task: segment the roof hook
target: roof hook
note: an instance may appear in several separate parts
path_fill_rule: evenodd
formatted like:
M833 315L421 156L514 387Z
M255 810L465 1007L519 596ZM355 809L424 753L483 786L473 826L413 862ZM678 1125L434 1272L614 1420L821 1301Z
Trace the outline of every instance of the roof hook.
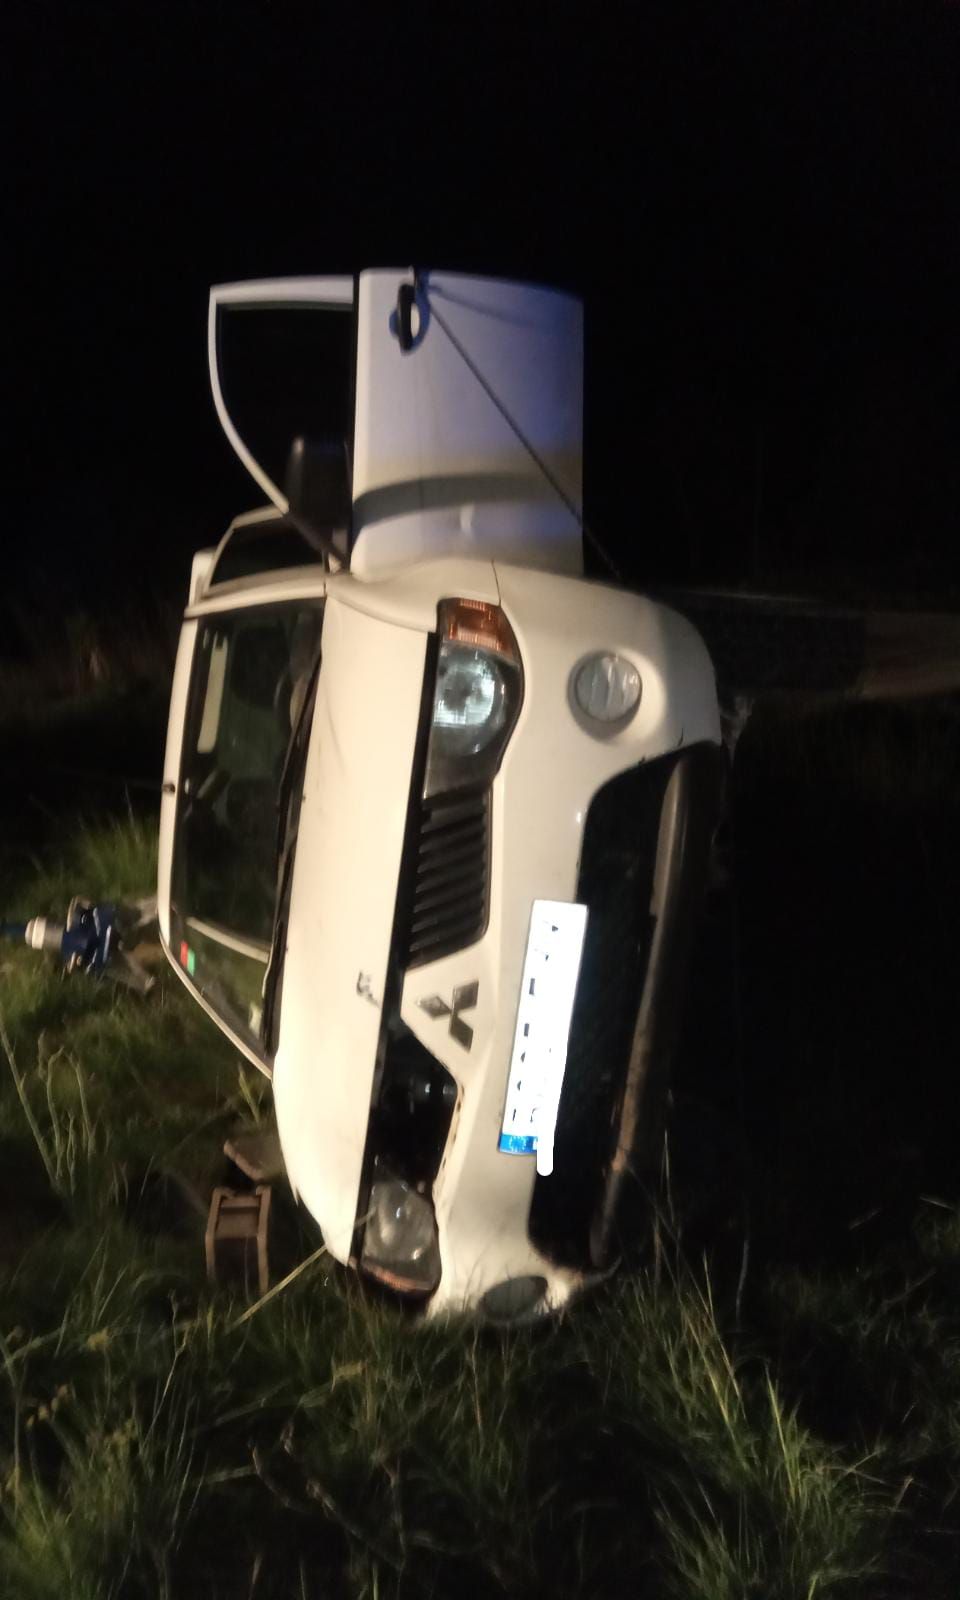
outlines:
M402 353L410 353L423 339L429 320L429 308L426 296L425 276L419 269L413 268L413 282L399 284L396 309L391 319L391 330L397 339Z

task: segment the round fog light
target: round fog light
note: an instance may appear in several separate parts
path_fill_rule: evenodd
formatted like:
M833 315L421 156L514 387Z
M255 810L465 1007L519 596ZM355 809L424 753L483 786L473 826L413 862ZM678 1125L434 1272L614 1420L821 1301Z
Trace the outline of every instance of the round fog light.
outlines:
M517 1321L533 1312L543 1298L547 1285L544 1277L531 1275L510 1278L487 1290L480 1301L482 1313L491 1321L502 1323Z
M622 721L635 711L641 696L641 681L639 672L631 662L613 653L603 653L590 656L576 669L573 686L575 703L581 712L592 720L608 724Z

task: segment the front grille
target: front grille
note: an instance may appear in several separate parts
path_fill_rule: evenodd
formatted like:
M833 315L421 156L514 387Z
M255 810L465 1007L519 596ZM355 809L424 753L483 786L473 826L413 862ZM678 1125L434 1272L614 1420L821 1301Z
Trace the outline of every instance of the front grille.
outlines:
M421 966L473 943L485 932L488 916L490 849L490 792L486 790L467 796L443 796L421 803L414 845L415 861L404 964L409 967Z
M529 1224L531 1237L545 1255L564 1264L583 1266L588 1261L590 1225L603 1187L604 1169L610 1153L612 1123L619 1108L654 926L650 908L662 802L677 757L672 755L633 768L607 783L593 799L585 824L576 899L588 906L588 920L555 1135L553 1174L536 1180Z

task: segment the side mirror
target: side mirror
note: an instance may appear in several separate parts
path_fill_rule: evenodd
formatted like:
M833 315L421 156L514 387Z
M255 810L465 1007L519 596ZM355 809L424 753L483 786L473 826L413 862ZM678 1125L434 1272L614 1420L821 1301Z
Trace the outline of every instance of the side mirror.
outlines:
M352 501L346 442L332 439L316 440L299 436L292 442L286 470L285 487L289 518L312 547L341 564L346 562L346 538L351 521Z

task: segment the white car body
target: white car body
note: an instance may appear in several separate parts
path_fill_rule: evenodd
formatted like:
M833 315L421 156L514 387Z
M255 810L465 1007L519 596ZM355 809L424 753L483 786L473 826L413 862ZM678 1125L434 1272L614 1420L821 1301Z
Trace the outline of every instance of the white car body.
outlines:
M159 900L162 941L175 970L241 1051L272 1077L278 1128L289 1180L337 1260L362 1264L376 1121L371 1115L396 1038L412 1039L456 1088L439 1156L418 1191L433 1210L440 1279L421 1298L428 1315L511 1301L504 1284L536 1282L534 1296L517 1295L517 1310L559 1307L590 1273L590 1263L552 1254L530 1236L535 1185L566 1182L563 1172L538 1177L536 1152L501 1148L533 903L577 904L587 814L610 780L677 760L677 752L721 745L713 669L699 634L680 614L639 596L583 577L579 506L582 445L582 319L572 297L498 281L432 275L417 292L421 322L411 350L401 351L394 327L402 272L373 272L350 278L229 286L211 294L211 366L215 400L226 432L272 504L234 523L218 549L197 556L172 689L161 821ZM251 1003L249 1027L234 1025L196 977L176 902L177 825L185 800L185 729L198 744L190 687L199 631L248 611L251 617L317 601L323 603L322 658L304 753L299 816L285 919L275 1052L256 1042L257 1005ZM240 534L282 525L289 508L279 483L235 427L218 373L217 320L226 305L352 305L357 338L349 556L217 580L220 559ZM452 598L481 603L509 624L522 667L522 700L495 772L483 789L484 910L464 945L405 962L410 862L430 807L421 799L439 606ZM634 713L611 724L592 722L577 706L571 685L578 667L594 654L615 655L638 672L642 691ZM644 891L656 914L669 828L660 821L654 878ZM439 307L454 340L431 324ZM576 959L566 986L573 1007Z

